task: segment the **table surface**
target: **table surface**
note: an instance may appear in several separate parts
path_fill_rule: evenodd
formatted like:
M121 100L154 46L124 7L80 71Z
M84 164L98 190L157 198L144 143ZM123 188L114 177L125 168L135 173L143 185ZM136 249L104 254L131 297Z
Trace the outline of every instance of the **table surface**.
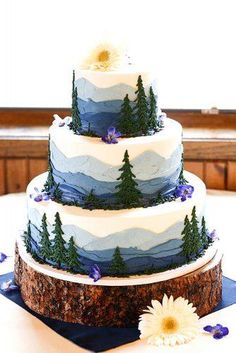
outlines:
M0 295L0 337L1 347L5 353L73 353L88 352L62 337L46 326L39 320L11 301ZM236 193L233 192L209 190L207 195L206 210L206 216L208 220L209 229L216 229L220 239L220 245L224 254L223 267L223 271L224 275L236 281L235 253L236 249ZM108 352L141 353L191 353L199 352L206 353L214 350L214 353L222 352L223 348L228 353L234 352L236 345L236 304L200 319L200 325L222 323L229 327L231 334L219 341L209 338L207 334L202 333L195 340L188 344L169 348L165 347L157 348L146 344L146 342L139 340L133 343L107 351ZM0 265L0 275L12 271L13 267L14 247L15 239L17 234L25 230L26 220L26 205L25 194L12 194L0 196L0 218L1 222L0 251L5 253L10 256L5 262Z

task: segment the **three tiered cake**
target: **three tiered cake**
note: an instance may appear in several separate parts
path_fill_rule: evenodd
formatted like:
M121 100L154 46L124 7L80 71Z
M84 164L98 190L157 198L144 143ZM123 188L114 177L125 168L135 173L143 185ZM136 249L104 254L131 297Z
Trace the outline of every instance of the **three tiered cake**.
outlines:
M72 100L72 117L61 118L56 115L49 132L48 172L33 179L27 189L28 211L28 227L24 235L17 240L15 272L16 281L20 286L23 299L28 306L42 315L67 321L99 326L123 326L136 325L140 314L153 299L161 299L165 293L175 297L182 296L194 303L200 316L206 314L216 306L221 297L221 256L216 246L213 232L208 231L204 216L206 190L203 182L196 176L183 170L182 126L177 122L168 118L158 109L156 85L151 73L136 69L127 62L111 59L115 54L108 50L100 50L86 62L85 68L73 73Z

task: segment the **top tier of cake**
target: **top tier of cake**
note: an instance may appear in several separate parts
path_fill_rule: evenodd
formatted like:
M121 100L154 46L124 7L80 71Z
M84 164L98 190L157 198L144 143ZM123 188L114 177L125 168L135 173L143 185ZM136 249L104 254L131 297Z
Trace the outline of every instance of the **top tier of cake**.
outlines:
M130 102L130 107L134 108L135 103L134 102L137 97L137 84L139 76L141 77L144 90L147 97L150 95L150 87L152 87L155 98L157 98L156 84L152 74L146 71L139 71L131 68L126 70L110 71L106 72L87 70L80 70L75 73L75 87L77 88L78 100L78 104L82 126L82 132L92 131L96 136L105 136L108 128L112 126L117 127L123 102L127 94ZM161 114L158 110L156 114Z

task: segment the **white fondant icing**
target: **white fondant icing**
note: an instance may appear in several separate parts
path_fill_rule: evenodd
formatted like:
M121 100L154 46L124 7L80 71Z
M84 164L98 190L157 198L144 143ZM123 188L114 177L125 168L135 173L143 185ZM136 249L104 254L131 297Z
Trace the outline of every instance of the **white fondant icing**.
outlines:
M193 262L189 264L184 265L175 269L170 270L159 273L148 275L136 275L128 277L123 278L109 277L103 277L98 281L94 283L92 279L85 275L76 274L72 274L62 270L55 269L48 265L39 263L34 260L31 255L26 252L22 237L19 236L17 240L20 255L25 262L31 267L38 272L49 276L55 278L75 283L80 283L89 285L102 286L122 286L141 285L160 282L188 274L199 269L208 263L214 258L220 259L222 255L218 248L219 247L217 243L215 243L207 249L204 255Z
M166 118L165 121L165 128L161 131L151 136L144 136L132 138L120 138L118 144L114 144L108 145L100 140L102 138L98 138L76 135L67 127L63 127L51 126L49 130L50 136L50 141L54 142L57 147L67 158L71 158L79 156L91 156L99 160L112 166L116 166L121 164L124 156L125 150L127 149L129 153L130 161L147 151L152 151L166 159L170 157L172 154L182 142L182 128L180 124L172 119Z
M205 185L197 176L185 171L185 177L195 189L192 198L187 199L185 202L181 202L180 199L160 205L146 208L139 208L120 210L94 210L92 211L73 206L65 206L52 201L48 201L36 202L28 196L33 192L35 185L41 190L45 182L47 174L45 173L33 179L27 188L29 215L31 215L30 209L36 209L39 216L42 217L45 212L50 224L54 223L55 212L59 212L63 225L75 225L97 237L106 237L107 235L123 231L128 229L137 228L145 229L153 232L157 234L164 231L174 224L183 221L186 215L190 216L193 206L196 206L197 214L200 217L203 213L205 203L206 191ZM40 220L32 219L32 224L37 224Z
M137 83L138 76L141 75L143 82L144 86L150 85L154 78L153 74L149 71L142 71L138 70L131 66L126 68L128 69L121 71L122 70L116 71L111 71L105 72L90 70L78 70L75 74L76 80L82 78L86 79L96 86L100 88L106 88L114 86L118 84L123 84L128 85L135 88ZM122 92L123 96L120 98L123 99L126 93Z

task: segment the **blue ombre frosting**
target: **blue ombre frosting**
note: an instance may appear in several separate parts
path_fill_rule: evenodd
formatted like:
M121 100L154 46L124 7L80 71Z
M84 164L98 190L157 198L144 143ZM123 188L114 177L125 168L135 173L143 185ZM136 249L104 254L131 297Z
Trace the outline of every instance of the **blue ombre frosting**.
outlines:
M107 88L102 88L98 87L85 78L84 77L76 80L75 84L78 92L78 103L83 131L87 133L88 128L98 136L105 136L108 128L112 126L117 127L120 115L121 105L126 94L128 94L131 102L131 107L133 107L136 96L135 94L136 88L130 86L126 84L119 83ZM147 96L150 85L145 88ZM155 83L152 84L155 90Z
M99 160L99 156L96 158L92 156L84 155L71 158L66 157L57 147L55 143L51 142L51 163L52 171L55 182L60 184L60 188L63 193L62 201L67 202L76 202L83 204L84 198L93 190L96 196L101 199L108 202L108 204L115 204L116 186L120 183L116 180L120 175L120 170L121 165L116 166L112 166ZM142 192L143 200L146 201L152 200L160 193L164 195L168 195L176 188L181 168L181 163L182 145L179 145L169 158L165 158L152 151L146 151L132 160L133 170L132 170L135 175L139 190Z
M111 234L103 238L99 238L88 232L74 225L63 225L62 228L64 233L63 236L67 244L72 234L74 239L83 271L89 272L90 268L94 263L98 264L104 275L110 272L109 271L115 249L119 245L123 260L126 262L127 269L125 273L129 274L136 273L155 268L159 271L173 265L182 265L186 260L181 254L182 251L181 246L182 245L181 234L183 227L183 222L179 222L170 227L163 232L159 234L140 228L134 228ZM36 210L30 210L35 214L31 214L31 234L33 241L33 249L40 257L40 227L41 217ZM50 235L50 239L53 243L54 234L52 225L48 223L48 228Z

